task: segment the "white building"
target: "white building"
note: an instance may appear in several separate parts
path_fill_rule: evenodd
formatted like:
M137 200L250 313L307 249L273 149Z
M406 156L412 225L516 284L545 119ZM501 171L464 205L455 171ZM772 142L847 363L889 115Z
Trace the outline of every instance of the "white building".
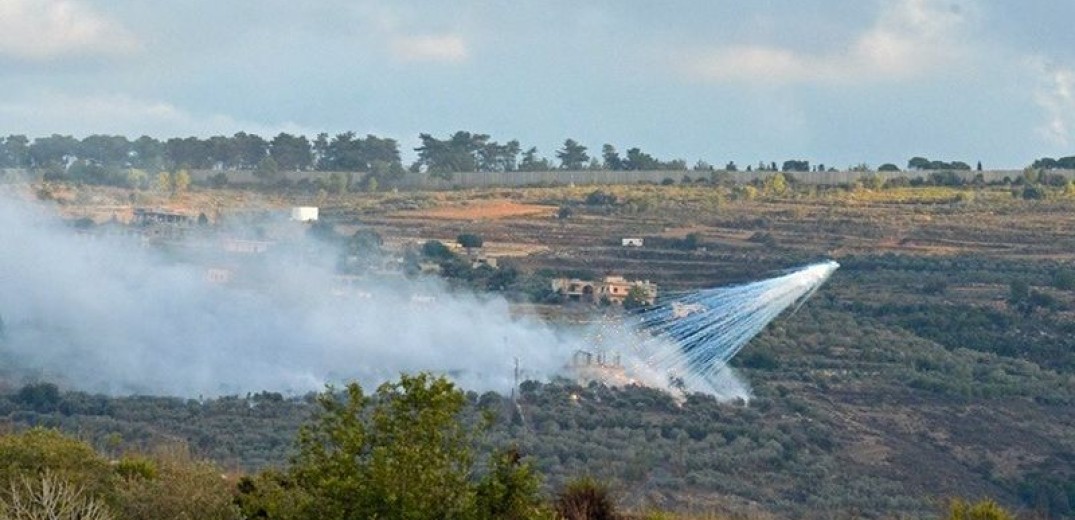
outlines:
M291 221L307 222L318 221L319 207L293 207L291 210Z

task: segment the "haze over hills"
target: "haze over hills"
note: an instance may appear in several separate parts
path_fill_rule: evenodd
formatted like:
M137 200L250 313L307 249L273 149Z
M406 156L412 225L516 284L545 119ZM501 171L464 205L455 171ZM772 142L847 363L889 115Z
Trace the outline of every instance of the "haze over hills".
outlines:
M774 173L757 183L703 183L322 195L320 225L298 225L326 247L305 253L355 283L394 276L354 252L371 247L440 271L436 309L446 309L458 332L424 337L422 352L440 352L445 340L467 348L502 347L503 316L523 312L574 320L616 309L561 304L549 281L559 275L599 280L606 272L648 281L671 293L743 282L818 258L833 257L842 263L833 280L795 314L778 318L732 362L752 390L747 406L692 397L682 404L643 388L608 389L567 380L526 383L517 391L517 404L492 394L470 393L472 406L492 407L501 417L487 441L492 445L519 444L545 476L550 493L578 474L590 473L613 485L630 507L657 506L675 510L705 503L704 510L768 512L782 516L838 515L847 512L926 514L942 496L993 497L1011 508L1065 515L1073 437L1070 329L1073 243L1066 231L1073 190L1021 179L1012 184L902 187L780 185ZM180 438L200 454L248 472L286 461L293 432L312 410L304 401L258 394L194 402L171 398L103 397L71 392L40 403L23 392L23 380L12 380L2 409L14 425L52 425L76 432L103 449L118 436L124 446L144 446ZM116 235L111 218L136 205L169 208L193 220L189 233L229 234L229 219L241 229L311 198L296 186L239 190L193 186L162 191L48 184L23 195L47 200L74 225L56 232ZM143 265L139 279L169 280L171 268L156 272L159 260L187 272L201 260L174 248L168 234L153 233L146 254L158 260L110 262L119 275L132 265ZM272 361L288 350L268 350L253 336L238 366L222 365L216 375L280 386ZM163 345L175 350L166 372L142 374L156 384L191 385L182 368L197 359L199 337L180 332ZM307 333L283 332L295 322L295 302L318 302L319 297L288 299L271 325L270 344L298 343L308 353ZM426 247L430 243L450 244L465 234L481 237L480 250L499 259L496 269L475 265L462 249ZM375 322L430 321L432 309L404 298ZM71 277L98 263L90 253L113 239L85 241L64 257L81 259ZM550 364L566 363L571 351L546 348L563 338L541 333L533 350L548 353ZM8 357L20 321L3 309ZM475 290L514 302L510 311L481 297L447 295ZM123 377L108 363L86 382ZM97 324L134 320L103 309ZM310 308L352 312L333 298ZM160 320L140 320L147 328L174 315L174 294ZM78 302L63 298L56 307L78 316ZM215 216L201 232L194 221L199 212ZM481 359L445 348L446 359ZM642 248L621 245L624 236L641 237ZM48 238L38 224L13 227ZM233 291L207 285L207 297ZM349 363L365 367L366 354ZM500 373L510 378L510 359ZM239 295L245 280L232 281ZM408 354L396 348L387 359ZM49 258L48 247L32 256ZM423 353L419 366L434 361Z

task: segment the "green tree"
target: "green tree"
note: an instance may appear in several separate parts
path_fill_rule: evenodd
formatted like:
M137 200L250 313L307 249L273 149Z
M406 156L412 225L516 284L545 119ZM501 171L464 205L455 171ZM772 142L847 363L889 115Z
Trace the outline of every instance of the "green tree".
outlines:
M877 171L882 172L899 172L900 170L898 166L894 164L890 163L885 163L878 167Z
M581 170L589 160L589 156L586 152L587 148L569 137L564 143L563 148L556 152L556 157L561 161L561 169L570 170Z
M417 164L425 167L427 172L432 176L450 180L453 172L466 172L479 171L479 153L489 142L489 136L485 134L474 134L463 131L458 131L446 140L439 140L429 134L423 133L419 135L422 145L414 149L418 154Z
M931 163L928 159L921 157L916 157L911 158L908 162L907 167L909 169L922 170L929 169Z
M464 394L446 379L425 374L414 376L403 375L399 382L381 385L374 396L366 396L357 383L349 384L342 398L330 390L317 398L321 408L313 423L304 426L299 434L298 451L292 469L296 485L310 497L305 512L310 517L325 519L378 518L389 519L448 519L473 517L475 509L474 489L468 478L474 461L469 448L475 432L464 426L460 418L465 402Z
M476 493L477 519L482 520L526 520L552 517L551 512L546 510L538 497L540 478L522 458L517 448L511 448L495 454L490 461L488 474L477 484Z
M602 150L603 168L609 170L620 170L624 169L624 165L623 160L613 145L609 144L604 144Z
M431 240L424 242L421 249L422 255L428 258L442 260L452 258L454 255L450 248L443 243L437 240Z
M14 401L23 406L39 412L46 413L55 410L61 399L58 387L54 384L46 382L40 382L38 383L31 383L22 387L14 397Z
M312 163L313 158L311 146L305 136L296 136L282 132L273 138L269 145L269 154L277 163L280 169L287 171L303 170L308 168Z
M257 164L257 166L254 172L255 177L259 178L264 182L273 182L279 178L280 170L276 160L269 156L264 156Z
M84 490L90 496L96 498L109 497L111 493L112 473L108 463L86 443L68 437L55 430L35 428L22 433L0 436L0 490L7 490L20 483L22 477L43 475L47 472L61 480Z
M552 169L549 159L537 156L538 150L536 147L532 147L523 153L519 166L519 171L546 171Z
M10 135L3 141L2 153L0 156L0 162L4 167L15 168L25 168L31 166L29 140L25 135Z
M457 243L462 247L467 248L465 249L481 248L483 244L483 240L481 236L473 233L464 233L457 236Z
M1025 301L1028 299L1030 292L1029 284L1023 279L1013 279L1009 285L1009 302L1014 303L1020 303Z
M623 302L624 309L631 310L643 308L649 305L650 301L650 294L642 286L635 285L630 288Z
M635 147L627 150L626 155L626 159L623 165L623 169L628 170L656 170L660 169L660 162L648 153L642 152L639 148Z

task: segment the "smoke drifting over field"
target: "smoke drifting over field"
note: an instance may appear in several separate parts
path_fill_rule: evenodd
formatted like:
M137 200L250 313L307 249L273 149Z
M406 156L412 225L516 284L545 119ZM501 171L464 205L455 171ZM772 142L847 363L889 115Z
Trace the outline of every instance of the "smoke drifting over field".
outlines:
M149 393L194 396L265 390L299 392L321 389L325 382L357 379L367 386L394 379L403 371L433 370L451 374L467 388L507 390L511 384L514 356L535 377L559 371L573 347L542 322L512 319L506 301L450 293L434 280L368 287L368 294L334 294L332 270L282 258L261 267L266 284L234 286L206 283L204 266L174 261L128 237L79 235L44 208L4 198L0 203L0 312L6 325L6 338L0 351L0 365L32 378L58 380L66 386L109 393ZM414 303L413 295L434 296Z
M534 319L512 317L507 302L497 296L480 296L451 291L435 279L410 280L397 276L361 280L361 290L341 290L328 253L311 254L301 223L289 223L296 239L237 268L245 274L243 283L216 284L206 281L207 267L236 261L221 251L216 238L166 248L143 245L142 237L103 233L79 233L48 208L0 195L0 306L4 335L0 340L0 376L58 382L67 387L111 394L164 394L194 397L262 391L300 393L321 389L327 383L355 380L368 387L397 378L400 372L430 371L449 375L467 389L506 391L511 388L516 357L525 377L542 380L561 373L574 352L596 348L593 333L567 331ZM726 368L726 362L785 307L803 301L836 267L827 264L794 274L736 288L701 291L683 301L694 309L680 321L670 307L654 310L663 325L628 322L596 332L611 340L599 347L624 353L626 373L609 383L635 382L673 392L700 391L722 398L749 397L748 387Z

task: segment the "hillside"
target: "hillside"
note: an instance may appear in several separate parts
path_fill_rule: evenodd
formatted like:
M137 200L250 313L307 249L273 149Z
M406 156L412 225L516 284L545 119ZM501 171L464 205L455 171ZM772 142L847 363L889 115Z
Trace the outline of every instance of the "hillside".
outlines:
M780 317L732 362L754 389L750 403L722 403L696 395L680 406L663 394L643 388L613 389L562 382L522 384L517 412L501 396L472 394L472 403L502 411L488 443L516 442L534 459L552 488L572 476L588 473L611 482L629 506L819 518L927 514L937 510L937 501L947 496L992 497L1013 508L1067 518L1075 512L1075 284L1075 202L1057 190L1044 200L1023 200L1015 187L794 188L785 192L745 196L733 186L679 185L602 187L607 197L593 199L591 187L341 195L320 198L198 189L174 199L102 189L55 190L66 215L103 221L133 205L160 205L210 215L312 203L340 230L374 229L389 244L453 239L462 232L481 235L486 250L523 274L507 295L521 299L547 276L616 274L653 281L671 292L749 281L810 261L831 257L843 264L826 286L796 313ZM13 383L0 409L11 425L47 424L77 433L103 449L119 450L177 438L234 470L252 470L285 461L296 428L311 410L308 401L269 394L200 401L144 397L109 398L69 393L45 405L19 399ZM642 248L623 248L624 237L645 238Z

